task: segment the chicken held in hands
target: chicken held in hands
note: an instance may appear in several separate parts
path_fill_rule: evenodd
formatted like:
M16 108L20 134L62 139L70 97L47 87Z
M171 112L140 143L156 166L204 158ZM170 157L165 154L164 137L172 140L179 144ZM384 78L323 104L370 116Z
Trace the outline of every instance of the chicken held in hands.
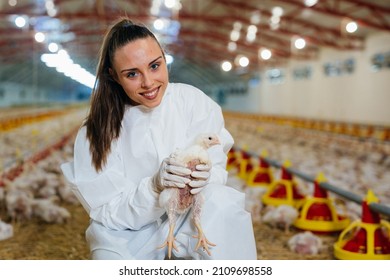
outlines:
M202 134L196 138L195 143L186 149L182 150L178 150L171 155L171 158L177 163L187 167L192 173L187 176L194 184L189 183L185 184L184 188L170 187L164 189L161 193L159 199L160 206L165 208L168 216L169 228L168 236L166 240L158 249L168 247L168 258L171 258L172 253L172 249L178 250L175 244L174 230L175 228L177 215L183 214L192 208L192 216L193 222L197 230L197 236L192 236L198 239L195 251L202 247L210 256L211 254L208 246L214 246L216 245L208 241L202 229L200 220L201 218L202 207L204 200L203 194L200 191L201 188L196 188L196 176L194 176L196 172L202 173L201 167L206 168L207 172L211 167L211 162L208 154L207 149L215 145L220 144L219 137L215 134Z

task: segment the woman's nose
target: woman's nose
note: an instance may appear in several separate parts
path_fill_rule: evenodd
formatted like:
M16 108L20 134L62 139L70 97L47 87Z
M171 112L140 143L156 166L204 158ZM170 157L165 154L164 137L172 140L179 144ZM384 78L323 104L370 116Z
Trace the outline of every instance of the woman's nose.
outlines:
M152 77L148 74L144 74L143 76L142 85L143 88L148 88L152 87L153 83L153 81Z

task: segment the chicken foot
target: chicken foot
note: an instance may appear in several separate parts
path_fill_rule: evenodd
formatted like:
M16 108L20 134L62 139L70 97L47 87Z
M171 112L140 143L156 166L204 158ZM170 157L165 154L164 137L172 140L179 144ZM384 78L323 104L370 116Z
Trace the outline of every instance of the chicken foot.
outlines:
M178 249L175 243L176 238L174 237L174 233L175 223L169 225L169 232L167 238L162 245L161 245L156 249L161 249L165 247L168 247L168 258L171 259L172 253L172 249L176 249L174 250L178 251Z
M211 253L209 249L209 246L216 246L216 244L212 243L208 240L204 234L199 222L198 222L194 220L194 224L197 229L198 233L197 237L195 234L193 237L198 239L197 246L196 244L195 251L202 247L204 251L206 251L209 256L211 256Z

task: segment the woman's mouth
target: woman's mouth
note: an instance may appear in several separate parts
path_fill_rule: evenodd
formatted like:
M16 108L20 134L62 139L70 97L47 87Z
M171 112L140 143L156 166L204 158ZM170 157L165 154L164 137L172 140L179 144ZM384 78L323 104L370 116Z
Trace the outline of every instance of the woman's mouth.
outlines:
M155 99L158 94L159 91L159 87L158 87L154 89L153 90L142 93L142 96L149 100L151 100Z

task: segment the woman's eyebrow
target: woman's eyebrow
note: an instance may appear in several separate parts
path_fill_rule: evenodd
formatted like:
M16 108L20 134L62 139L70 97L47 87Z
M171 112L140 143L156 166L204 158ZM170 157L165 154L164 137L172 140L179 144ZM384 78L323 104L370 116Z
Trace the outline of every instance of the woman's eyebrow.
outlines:
M137 70L137 68L131 68L129 69L125 69L121 70L120 74L121 73L122 73L124 72ZM158 60L162 58L162 56L160 56L150 62L149 65L149 66L153 64Z
M160 56L158 57L149 63L149 65L152 65L153 64L158 60L162 58L162 56Z

